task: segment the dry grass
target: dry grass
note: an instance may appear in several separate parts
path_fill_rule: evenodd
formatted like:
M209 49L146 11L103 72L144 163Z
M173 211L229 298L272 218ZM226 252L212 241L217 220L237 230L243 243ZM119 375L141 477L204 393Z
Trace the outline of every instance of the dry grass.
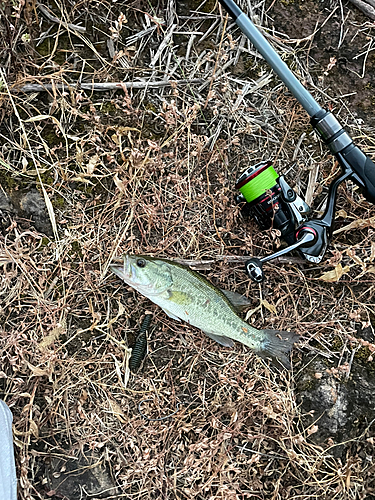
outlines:
M364 498L374 472L371 465L373 429L363 429L348 445L346 456L337 457L334 442L317 445L312 442L314 428L306 427L296 400L294 382L299 372L319 350L333 368L344 364L361 344L355 339L356 323L371 323L374 314L374 210L349 182L339 193L337 233L324 263L316 269L296 263L267 265L268 279L261 287L249 282L240 263L242 255L262 255L281 244L275 231L260 233L254 223L243 218L233 200L234 181L243 168L269 156L303 194L308 185L315 198L324 193L337 168L309 130L308 117L233 27L204 1L197 13L182 5L177 16L174 0L157 9L142 0L130 2L62 2L53 14L66 23L58 25L24 3L4 6L1 57L4 62L3 84L0 97L1 185L16 197L35 184L44 198L50 223L48 239L28 221L14 214L4 225L0 251L2 268L1 309L1 394L13 411L21 499L53 497L44 466L55 457L73 457L83 450L94 450L111 471L119 492L109 498L243 499ZM178 324L107 272L111 258L124 252L135 252L196 261L213 259L206 274L215 284L247 294L253 303L250 321L257 326L297 330L303 337L302 347L294 352L294 370L290 375L278 373L237 344L234 350L224 349L187 325ZM147 360L138 375L128 373L129 351L147 307L154 313ZM338 115L369 154L375 151L375 134L351 116L345 99L330 99ZM99 93L69 87L68 82L134 82L185 80L158 88L129 89ZM311 41L292 42L280 34L269 37L288 53L288 63L308 81L312 78L301 63ZM346 272L337 283L315 279L341 263ZM44 94L14 92L28 83L52 84ZM265 3L259 2L254 12L266 23ZM141 402L141 411L151 419L159 419L178 410L172 418L146 421L138 411ZM322 100L322 89L312 88L315 98ZM74 24L88 27L85 33L75 31ZM359 219L356 229L348 224ZM361 37L371 32L366 26Z

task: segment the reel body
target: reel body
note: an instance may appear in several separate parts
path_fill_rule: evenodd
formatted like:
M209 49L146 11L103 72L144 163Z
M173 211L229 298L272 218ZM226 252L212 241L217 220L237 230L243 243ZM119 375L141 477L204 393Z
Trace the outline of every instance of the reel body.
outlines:
M288 244L293 244L295 241L295 230L301 223L305 221L310 210L308 206L295 192L287 183L283 176L279 176L274 169L271 161L263 161L248 169L241 175L236 184L235 188L240 190L241 195L236 198L239 203L246 201L249 213L255 219L262 230L273 228L280 230L282 236Z
M282 237L289 246L269 256L249 259L245 264L246 270L250 278L256 282L264 281L263 263L274 259L294 250L298 250L299 254L307 260L316 263L321 261L327 248L332 230L336 194L338 185L349 176L350 172L345 171L342 175L331 184L325 212L321 219L307 220L311 209L305 202L289 185L285 180L283 176L279 176L274 169L271 161L263 161L247 169L239 178L235 187L241 192L236 198L237 203L245 203L246 213L255 219L262 230L273 228L280 230Z

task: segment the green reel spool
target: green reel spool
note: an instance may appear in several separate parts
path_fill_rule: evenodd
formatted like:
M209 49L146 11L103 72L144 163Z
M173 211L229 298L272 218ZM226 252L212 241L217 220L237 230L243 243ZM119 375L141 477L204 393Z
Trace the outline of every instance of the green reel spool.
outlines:
M271 190L277 186L277 180L279 176L272 166L272 162L268 161L263 161L245 171L238 180L235 188L240 190L240 191L249 204L264 194L266 191Z

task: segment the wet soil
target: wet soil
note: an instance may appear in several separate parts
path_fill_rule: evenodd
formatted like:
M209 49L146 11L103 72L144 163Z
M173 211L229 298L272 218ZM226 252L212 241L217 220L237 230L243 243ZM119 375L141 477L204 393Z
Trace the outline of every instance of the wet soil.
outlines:
M285 34L292 39L301 39L301 46L308 47L308 55L301 60L312 76L314 80L325 93L333 98L346 96L344 100L347 105L347 112L363 120L368 126L375 127L375 55L373 35L370 30L371 21L367 18L356 8L347 3L343 8L340 2L327 0L320 1L314 0L287 0L272 2L268 12L271 19L269 23L277 32ZM334 103L330 102L329 98L323 96L322 99L326 106L332 107L334 112L338 111ZM367 22L369 29L364 29L363 24Z

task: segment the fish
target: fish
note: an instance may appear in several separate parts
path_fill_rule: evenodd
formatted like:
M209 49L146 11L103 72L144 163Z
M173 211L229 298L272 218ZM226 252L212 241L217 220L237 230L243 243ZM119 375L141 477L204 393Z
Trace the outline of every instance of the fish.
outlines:
M111 261L109 268L112 272L140 293L162 308L168 316L178 321L182 320L201 330L209 337L224 346L230 347L234 345L233 340L240 342L245 345L262 358L271 358L277 365L281 363L285 368L290 368L289 354L294 344L298 340L299 336L293 332L264 329L257 329L251 326L238 315L235 304L240 302L244 305L243 297L235 292L230 292L219 289L202 275L181 264L170 260L142 255L126 254Z

